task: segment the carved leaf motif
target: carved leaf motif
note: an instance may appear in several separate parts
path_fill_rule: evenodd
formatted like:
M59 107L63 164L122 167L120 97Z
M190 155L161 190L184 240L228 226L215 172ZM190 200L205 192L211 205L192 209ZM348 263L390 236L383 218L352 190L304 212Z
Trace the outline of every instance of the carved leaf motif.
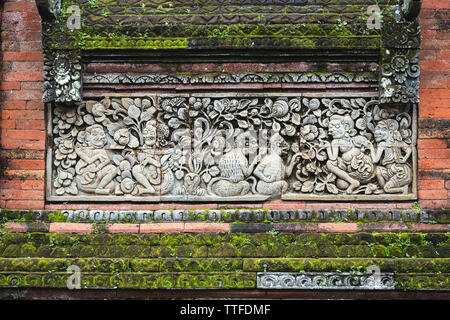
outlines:
M132 118L136 119L134 120L139 120L139 119L141 112L135 105L130 105L128 109L128 115Z
M248 123L246 121L242 120L238 120L238 125L239 127L244 129L248 128Z
M300 125L301 123L301 118L300 114L296 113L294 113L293 115L292 113L292 117L291 119L292 123L296 125Z
M86 115L84 115L83 118L84 122L89 125L91 125L95 124L95 121L92 115L88 114Z
M303 185L302 184L301 192L305 193L309 193L313 191L314 189L314 182L312 181L305 181Z
M314 189L315 191L320 192L324 191L325 187L325 184L323 183L317 183Z
M123 107L128 110L130 106L134 105L134 103L133 99L129 98L123 98L121 99Z
M176 129L181 126L182 122L176 118L171 118L168 123L169 127Z
M339 191L335 185L331 184L326 184L326 187L329 192L334 194L338 194L339 192Z
M123 120L124 124L130 126L135 124L133 120L129 117L124 117Z

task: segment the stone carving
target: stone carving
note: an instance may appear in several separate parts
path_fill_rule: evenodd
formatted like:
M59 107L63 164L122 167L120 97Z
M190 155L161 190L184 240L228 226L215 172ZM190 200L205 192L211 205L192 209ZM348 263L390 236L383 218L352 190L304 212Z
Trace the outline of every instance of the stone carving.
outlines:
M79 61L79 57L72 59L67 55L63 53L58 53L46 51L44 61L44 88L43 101L46 102L53 102L51 101L62 103L76 102L81 101L81 65Z
M397 196L404 198L414 197L414 159L415 141L412 135L415 105L406 104L387 106L372 98L321 98L302 96L251 95L242 98L205 96L163 96L108 98L78 103L76 110L69 106L58 106L53 111L53 150L49 156L52 166L49 176L52 187L48 198L54 200L120 200L125 198L134 201L200 201L233 201L265 199L269 197L293 199L341 195L367 199Z
M381 66L381 73L382 77L380 83L380 99L382 103L399 102L403 103L412 102L418 103L419 99L419 80L420 70L418 62L419 50L395 50L391 51L387 50L383 57L383 63Z
M390 290L395 289L394 282L394 278L393 274L380 274L377 278L373 274L351 273L323 273L319 272L301 273L291 273L275 272L273 273L266 272L257 274L257 288L264 289L340 289L349 290L353 289L368 290Z
M108 73L97 74L87 73L83 74L83 82L86 84L180 84L197 84L220 83L323 83L340 83L363 82L376 82L378 79L376 73L366 72L334 72L330 73L316 72L305 72L293 73L216 73L188 74L181 74L150 73L136 74Z

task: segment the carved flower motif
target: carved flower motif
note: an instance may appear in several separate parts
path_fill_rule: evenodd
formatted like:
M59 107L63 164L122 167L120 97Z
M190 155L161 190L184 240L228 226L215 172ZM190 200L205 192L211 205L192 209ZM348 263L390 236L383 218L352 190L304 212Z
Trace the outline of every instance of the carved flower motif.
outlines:
M54 77L56 82L60 85L64 85L68 83L71 79L70 75L71 65L70 61L65 57L63 56L57 56L54 62L55 77Z
M409 63L408 59L404 56L397 56L392 59L391 64L391 68L395 71L394 76L395 80L399 83L404 83L406 80L406 72L409 67Z
M316 139L319 133L317 127L313 125L305 125L304 127L303 125L300 131L301 136L308 142L313 140Z

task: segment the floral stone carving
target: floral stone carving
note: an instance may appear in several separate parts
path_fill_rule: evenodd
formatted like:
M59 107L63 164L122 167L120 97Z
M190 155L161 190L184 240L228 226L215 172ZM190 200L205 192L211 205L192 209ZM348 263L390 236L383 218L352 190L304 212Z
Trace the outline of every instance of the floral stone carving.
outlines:
M414 104L385 105L371 97L318 97L303 95L242 95L238 97L199 94L195 95L152 95L137 97L116 97L83 101L74 107L60 105L51 110L53 147L48 152L48 200L69 201L253 201L271 198L294 199L411 199L415 197L415 123L416 113Z

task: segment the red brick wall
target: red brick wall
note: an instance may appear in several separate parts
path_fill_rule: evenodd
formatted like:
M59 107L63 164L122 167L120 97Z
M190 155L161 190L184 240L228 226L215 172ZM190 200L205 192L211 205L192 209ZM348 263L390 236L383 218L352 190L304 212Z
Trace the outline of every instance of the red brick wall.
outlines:
M0 208L42 208L44 204L44 164L45 130L44 110L41 98L43 59L41 40L41 27L40 18L34 1L8 1L3 4L1 28L2 48L1 69L2 73L0 86L1 96L0 130L1 158L0 169L3 173L0 177Z
M1 16L1 32L2 47L0 53L1 70L0 95L1 99L0 128L0 208L21 209L64 208L146 209L165 208L181 209L186 208L217 208L217 204L192 205L176 204L150 204L146 205L116 204L79 204L75 205L45 204L44 198L45 116L41 95L43 60L41 43L40 20L35 3L31 0L4 2ZM450 136L449 132L450 112L450 92L449 88L450 58L449 18L450 6L449 1L435 0L424 0L420 17L423 39L421 58L421 81L419 113L419 201L422 208L450 208ZM277 201L260 204L233 204L226 207L307 208L347 208L351 207L366 208L411 208L412 202L394 203L330 203Z
M450 35L449 31L450 25L450 2L440 0L424 0L420 16L420 22L423 38L420 59L421 73L419 115L419 138L418 142L419 174L419 194L421 207L435 208L450 207L450 100Z

